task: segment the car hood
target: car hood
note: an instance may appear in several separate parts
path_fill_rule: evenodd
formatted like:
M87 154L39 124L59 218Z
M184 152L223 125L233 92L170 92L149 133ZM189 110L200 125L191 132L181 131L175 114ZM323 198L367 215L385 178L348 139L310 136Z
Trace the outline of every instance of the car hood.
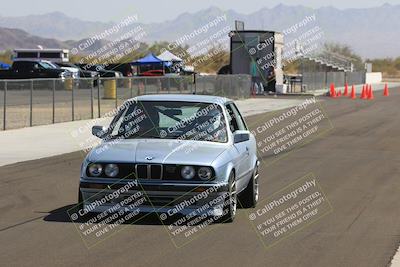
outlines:
M61 69L52 69L48 68L47 70L46 68L46 72L51 73L58 73L56 74L67 72L69 71L59 68Z
M79 71L79 69L70 67L61 67L62 70L66 70L73 73L78 73Z
M91 162L109 162L132 163L149 163L172 164L203 165L211 166L212 162L227 149L227 144L216 143L197 141L190 141L186 140L182 141L172 140L148 139L132 139L130 140L122 140L105 142L92 150L88 156L88 160Z

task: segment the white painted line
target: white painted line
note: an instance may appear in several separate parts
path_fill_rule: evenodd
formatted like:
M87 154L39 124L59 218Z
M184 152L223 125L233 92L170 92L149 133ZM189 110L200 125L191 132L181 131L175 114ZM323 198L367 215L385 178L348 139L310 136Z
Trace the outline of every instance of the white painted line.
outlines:
M397 252L394 257L391 263L391 267L400 267L400 246L397 250Z

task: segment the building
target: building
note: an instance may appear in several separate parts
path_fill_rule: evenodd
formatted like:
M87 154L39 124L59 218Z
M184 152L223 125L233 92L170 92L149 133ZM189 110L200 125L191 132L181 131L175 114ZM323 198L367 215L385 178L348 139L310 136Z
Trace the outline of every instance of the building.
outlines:
M51 61L54 62L69 62L69 50L67 49L15 49L13 52L13 60L38 60L38 59Z
M231 42L230 47L230 72L233 74L250 74L256 82L260 82L271 91L281 91L283 87L282 51L284 45L283 34L278 32L268 31L244 30L230 31Z

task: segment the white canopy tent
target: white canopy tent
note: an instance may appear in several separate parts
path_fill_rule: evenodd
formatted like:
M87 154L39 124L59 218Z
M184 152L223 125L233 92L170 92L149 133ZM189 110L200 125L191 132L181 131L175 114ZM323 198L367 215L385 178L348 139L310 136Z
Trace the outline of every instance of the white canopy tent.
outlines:
M169 51L167 50L165 51L159 55L157 57L163 61L166 62L182 62L183 60L172 53Z

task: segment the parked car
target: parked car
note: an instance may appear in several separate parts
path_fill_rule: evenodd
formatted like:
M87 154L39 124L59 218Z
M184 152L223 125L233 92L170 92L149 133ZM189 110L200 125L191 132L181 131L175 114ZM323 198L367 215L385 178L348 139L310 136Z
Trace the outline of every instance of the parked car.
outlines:
M67 63L63 62L61 63L53 63L55 64L59 66L59 67L63 69L72 70L78 72L80 78L94 78L100 75L99 74L97 71L85 70L76 65L72 63Z
M162 70L148 70L150 71L146 71L139 74L139 76L149 76L147 77L156 76L164 76L164 71Z
M96 87L98 84L98 79L100 76L98 72L87 70L85 70L79 67L79 66L72 63L53 63L59 66L60 68L69 70L73 70L73 71L78 73L79 78L84 78L89 79L87 78L93 79L93 87ZM81 80L77 81L77 86L86 86L87 84L87 80Z
M109 64L105 66L105 69L113 71L116 71L122 73L124 77L129 77L133 76L133 68L131 64L129 63L121 63L119 64Z
M46 78L62 78L72 77L72 73L66 70L60 69L53 65L50 61L40 60L19 60L14 62L9 70L0 70L0 79L25 79Z
M54 67L57 68L63 69L69 71L74 79L79 79L80 77L80 72L79 68L69 66L62 63L57 63L51 62Z
M258 200L258 161L256 153L256 141L254 135L248 129L244 120L234 102L223 97L191 95L144 95L127 101L121 107L108 128L94 126L91 134L103 139L101 144L93 149L85 158L82 165L79 189L79 200L82 210L98 213L108 210L119 201L144 191L147 196L146 201L137 206L140 212L149 212L166 213L179 206L179 214L190 214L205 215L228 221L234 221L239 197L242 207L255 207ZM122 187L131 185L134 180L138 183L113 201L102 201ZM198 192L208 192L208 196L191 203L190 198L195 198ZM210 198L214 200L213 205L202 209ZM194 204L181 208L182 201Z
M119 78L123 77L123 74L117 71L113 71L107 70L101 65L80 64L78 64L78 65L79 67L84 70L89 71L94 71L98 73L100 77L109 78Z

